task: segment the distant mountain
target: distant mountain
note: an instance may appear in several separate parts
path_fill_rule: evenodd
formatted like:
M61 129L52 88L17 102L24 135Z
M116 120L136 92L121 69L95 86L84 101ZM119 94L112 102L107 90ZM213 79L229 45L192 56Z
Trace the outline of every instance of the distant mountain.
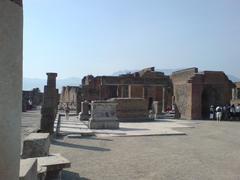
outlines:
M123 74L132 73L139 71L140 70L122 70L120 71L115 72L111 75L116 76ZM165 75L171 75L172 73L173 72L181 69L156 69L156 71L164 72Z
M38 87L41 91L42 93L44 88L44 87L47 83L47 80L43 79L31 78L23 78L23 90L32 90L34 88ZM81 83L81 78L73 77L71 78L61 79L57 80L57 87L61 93L61 91L62 87L65 86L79 86Z
M233 82L239 82L240 80L240 78L237 77L233 75L229 74L227 75L229 79Z

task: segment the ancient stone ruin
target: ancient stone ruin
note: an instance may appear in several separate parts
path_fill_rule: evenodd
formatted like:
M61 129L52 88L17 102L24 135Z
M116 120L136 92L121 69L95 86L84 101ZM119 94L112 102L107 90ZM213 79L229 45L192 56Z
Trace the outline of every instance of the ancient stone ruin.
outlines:
M35 88L29 91L23 91L22 94L22 111L24 112L28 110L34 109L38 106L42 105L43 101L43 93L40 92L39 88Z
M231 91L234 86L232 82L227 77L224 72L218 71L208 71L198 72L198 68L190 68L184 70L178 71L173 73L171 77L173 85L174 95L176 107L180 113L180 117L186 119L197 119L208 118L209 114L209 107L212 105L216 106L217 104L222 106L230 103L231 96L232 92Z
M54 120L55 120L58 108L58 99L59 101L58 95L58 91L56 88L56 81L57 73L47 73L48 78L47 82L47 86L44 87L44 96L43 105L41 111L42 116L41 119L41 131L43 132L47 132L51 134L53 133L54 124Z
M91 115L89 123L89 128L92 129L117 129L119 128L119 124L118 119L116 115L116 109L117 103L108 101L92 101L91 104Z
M154 68L147 68L137 72L116 76L100 76L94 77L90 75L83 78L82 83L82 87L78 87L77 102L77 106L81 107L81 102L85 100L89 102L95 100L105 100L113 98L125 98L129 99L134 98L143 98L147 103L147 109L149 114L153 114L154 117L158 117L163 113L170 110L174 111L177 118L190 119L198 119L207 118L209 113L209 107L212 105L222 105L229 104L232 96L232 89L234 85L222 71L208 71L198 72L198 68L190 68L174 72L170 77L161 72L157 72Z
M236 82L235 85L235 86L232 90L232 97L231 104L234 104L235 106L239 104L240 104L240 82Z
M114 102L117 104L116 109L116 116L117 116L119 121L132 122L137 121L135 122L151 120L153 119L149 118L148 103L145 99L141 98L113 98L107 101Z

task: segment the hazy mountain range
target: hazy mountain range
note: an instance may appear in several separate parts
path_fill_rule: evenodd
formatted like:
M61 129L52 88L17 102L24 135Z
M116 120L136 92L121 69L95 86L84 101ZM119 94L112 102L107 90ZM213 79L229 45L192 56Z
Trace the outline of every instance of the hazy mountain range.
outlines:
M45 84L46 86L46 81L45 79L29 78L23 78L23 90L30 90L37 87L42 91L43 91ZM61 92L62 87L65 86L79 86L81 83L82 78L80 77L70 77L72 78L58 79L57 82L57 87L60 91ZM120 70L122 71L118 71L112 74L113 76L117 76L123 74L130 73L138 71L139 70ZM180 69L156 69L156 71L164 72L167 75L173 74L171 73ZM233 75L228 75L229 79L233 81L234 82L240 81L240 78L237 77Z

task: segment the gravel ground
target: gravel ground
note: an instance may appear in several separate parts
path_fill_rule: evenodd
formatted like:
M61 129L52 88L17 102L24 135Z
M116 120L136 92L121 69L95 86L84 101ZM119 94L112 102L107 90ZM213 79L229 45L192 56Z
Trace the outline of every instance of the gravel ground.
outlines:
M72 162L72 167L63 171L62 180L84 180L88 179L97 180L101 179L108 180L125 180L130 179L145 180L152 179L161 180L170 179L187 180L191 179L196 180L216 180L236 180L240 179L240 122L224 122L218 123L211 121L196 121L195 128L180 129L188 134L181 136L152 136L130 137L87 138L69 138L65 137L61 139L57 139L52 142L51 149L51 153L60 153ZM40 111L32 111L23 114L22 119L22 137L24 137L33 130L39 127L40 121Z
M116 179L120 180L133 179L141 180L156 179L172 179L185 180L192 179L196 180L209 179L224 179L229 180L234 179L240 179L240 122L224 122L218 123L210 121L197 121L196 128L188 129L183 130L188 134L184 136L157 136L135 137L120 137L100 139L101 138L79 138L71 139L66 137L62 139L58 139L54 141L51 147L51 152L56 153L60 153L72 162L72 167L63 171L63 180L74 179L78 180L81 179L105 179L109 180Z

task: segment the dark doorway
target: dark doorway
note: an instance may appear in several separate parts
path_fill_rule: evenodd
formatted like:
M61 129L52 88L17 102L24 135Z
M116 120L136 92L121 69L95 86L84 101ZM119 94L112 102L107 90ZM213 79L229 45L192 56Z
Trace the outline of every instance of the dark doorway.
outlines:
M205 88L202 93L202 118L205 119L209 119L210 107L212 105L214 105L215 108L217 104L218 106L218 99L219 99L217 90L213 88L209 87L207 88Z
M152 96L151 98L150 96L148 103L148 110L152 110L153 100Z

